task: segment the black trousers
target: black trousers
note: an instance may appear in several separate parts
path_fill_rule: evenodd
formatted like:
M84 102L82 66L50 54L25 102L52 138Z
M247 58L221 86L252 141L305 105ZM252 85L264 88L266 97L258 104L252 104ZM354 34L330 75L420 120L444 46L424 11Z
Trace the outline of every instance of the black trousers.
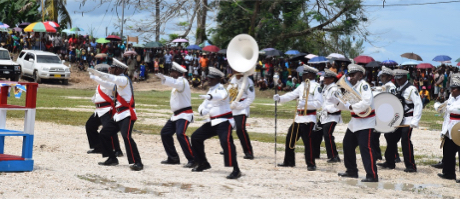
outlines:
M246 128L246 124L247 116L243 114L244 115L238 115L234 116L235 123L236 127L237 137L238 135L244 153L247 154L247 153L253 155L253 151L249 135L247 132Z
M136 144L131 135L135 121L131 121L131 117L127 117L120 121L116 122L111 118L103 127L100 133L103 143L103 157L107 157L114 158L116 157L114 152L110 150L110 137L116 134L120 131L122 136L124 140L127 156L129 164L136 163L142 163L140 155Z
M325 141L325 146L327 153L327 155L329 159L333 158L338 157L338 154L335 142L335 138L333 135L334 130L337 123L335 122L329 122L324 124L323 124L322 128L323 132L323 136Z
M309 123L294 123L289 127L288 132L286 138L285 153L284 164L295 165L295 144L299 139L301 137L303 141L305 148L305 161L308 166L315 166L315 159L313 147L313 139L312 130L314 125L314 121ZM292 135L292 128L293 132L294 135Z
M416 164L414 158L414 154L413 145L411 141L412 128L408 127L401 127L396 130L396 134L397 133L401 134L401 143L402 151L406 168L411 168L416 170Z
M194 158L191 145L189 141L189 137L185 134L188 126L190 122L184 119L179 119L175 121L168 120L164 127L162 128L161 133L162 142L169 159L178 159L179 161L179 156L174 145L173 135L176 133L177 138L185 155L189 162L194 160Z
M375 154L372 145L373 138L375 134L372 129L366 129L353 132L348 129L347 130L343 140L344 162L347 172L353 174L358 172L356 160L356 154L355 149L359 146L360 151L362 160L366 173L366 178L378 178L377 171Z
M229 167L234 166L232 167L237 167L236 153L235 146L233 142L232 131L232 127L229 121L225 121L214 126L211 126L211 121L204 124L199 128L192 134L191 139L195 162L199 164L207 162L206 155L204 149L204 141L214 136L218 135L220 142L222 148L224 153L224 165Z
M319 129L321 130L313 130L312 134L313 144L313 152L314 158L319 159L320 157L321 149L320 149L323 138L323 129ZM318 121L317 125L321 126L321 123L319 122ZM330 158L329 155L328 158Z
M402 136L402 135L401 131L395 131L391 133L385 133L384 135L386 139L387 145L386 152L385 150L385 155L386 163L392 167L395 167L395 159L399 156L395 155L398 154L398 143Z
M382 160L382 154L380 146L380 139L379 141L381 134L382 133L376 132L373 133L377 134L373 137L372 146L374 148L375 154L377 160Z
M104 116L99 117L94 113L91 115L87 121L85 126L88 139L90 148L93 149L102 150L102 145L100 135L98 131L99 126L103 125L106 122L112 118L111 114L109 112L103 115ZM115 151L121 151L119 140L119 139L116 133L115 135L111 136L111 140L112 148Z
M445 140L443 148L443 168L442 173L448 176L452 176L456 178L456 174L455 170L456 164L456 153L458 153L458 160L459 158L460 146L456 145L451 139L446 136L445 135Z

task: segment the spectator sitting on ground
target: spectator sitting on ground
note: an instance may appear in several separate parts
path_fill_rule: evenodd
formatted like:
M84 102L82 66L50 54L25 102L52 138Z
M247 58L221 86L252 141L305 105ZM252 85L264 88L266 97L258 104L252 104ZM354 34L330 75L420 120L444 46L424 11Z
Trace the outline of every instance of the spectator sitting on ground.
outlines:
M423 103L423 108L425 108L426 104L430 102L430 95L428 89L427 91L425 86L423 86L421 91L419 92L421 93L419 93Z
M194 74L191 82L193 87L196 88L201 84L201 80L199 76L200 75Z
M258 84L258 85L260 89L258 90L262 91L267 89L268 87L268 83L266 79L264 78L260 78L260 79L257 84Z
M282 89L285 91L290 91L294 90L294 85L292 80L292 76L290 76L292 75L288 76L288 81L287 79L286 86Z

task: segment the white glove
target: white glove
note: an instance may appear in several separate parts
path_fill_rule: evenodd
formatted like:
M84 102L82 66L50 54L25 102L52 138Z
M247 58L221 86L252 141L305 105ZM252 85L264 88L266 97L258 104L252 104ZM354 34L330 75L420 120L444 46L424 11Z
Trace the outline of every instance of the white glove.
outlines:
M94 75L95 76L97 76L104 80L107 80L109 77L109 75L105 73L103 73L92 68L88 68L88 71Z
M273 97L273 100L277 102L280 102L280 96L277 94L276 93Z
M163 80L165 79L165 76L163 74L159 73L155 74L156 76Z
M95 77L95 76L91 74L90 75L90 79L93 79L94 81Z
M238 107L239 103L240 102L233 101L230 106L231 109L236 109Z
M94 75L91 70L90 72L89 70L89 74L90 76Z
M340 101L335 97L331 97L333 98L330 98L332 103L335 104L336 104Z
M211 96L207 94L208 95L199 95L199 98L203 99L207 99L207 100L211 99Z
M413 124L410 124L410 128L418 128L418 126Z
M348 110L349 108L350 106L352 108L350 103L348 102L347 101L344 105Z
M209 109L203 109L201 112L202 117L203 116L208 114L209 113Z

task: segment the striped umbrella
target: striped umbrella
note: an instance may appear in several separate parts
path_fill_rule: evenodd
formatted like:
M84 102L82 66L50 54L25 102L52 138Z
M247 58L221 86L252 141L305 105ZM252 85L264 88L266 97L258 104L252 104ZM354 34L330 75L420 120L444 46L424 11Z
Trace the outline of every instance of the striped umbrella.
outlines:
M57 23L52 21L45 21L47 22L43 22L48 24L55 28L57 28L61 26Z
M36 22L27 26L24 30L26 32L43 32L56 33L56 29L50 25L46 23L40 22Z
M83 29L78 27L75 27L70 29L72 31L77 31L75 32L81 31L85 31Z

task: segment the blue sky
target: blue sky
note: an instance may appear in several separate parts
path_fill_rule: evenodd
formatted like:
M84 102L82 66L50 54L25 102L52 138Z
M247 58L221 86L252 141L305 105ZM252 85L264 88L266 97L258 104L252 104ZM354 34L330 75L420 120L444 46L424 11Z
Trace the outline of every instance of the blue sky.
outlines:
M371 56L376 60L382 61L387 59L391 59L400 63L410 60L400 57L400 55L407 52L413 52L421 56L424 61L436 65L440 64L431 60L438 55L447 55L451 57L453 62L460 57L460 2L455 3L422 5L414 6L376 6L366 7L368 21L367 28L372 34L369 38L373 42L364 44L365 50L363 54ZM74 27L77 26L85 29L87 33L90 26L95 27L95 37L105 36L105 27L108 27L108 32L118 31L113 28L113 24L117 22L117 18L115 11L111 11L113 5L105 4L92 12L84 13L82 18L81 12L91 10L97 3L90 0L81 8L78 0L68 0L67 6L72 18ZM446 0L386 0L386 5L401 4L415 4L448 1ZM132 6L131 8L125 10L125 18L142 19L150 17L148 11L136 12ZM365 0L364 5L382 5L382 0ZM168 25L166 29L166 33L174 33L179 31L172 25ZM124 30L124 35L136 36L138 33ZM106 8L110 9L104 17ZM215 25L209 20L211 26ZM194 38L190 38L192 42Z

